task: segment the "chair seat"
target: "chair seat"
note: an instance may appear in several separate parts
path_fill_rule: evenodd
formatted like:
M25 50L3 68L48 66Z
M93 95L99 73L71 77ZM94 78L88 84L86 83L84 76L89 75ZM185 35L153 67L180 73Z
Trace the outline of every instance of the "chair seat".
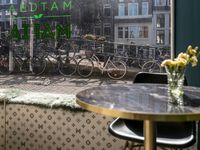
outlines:
M195 122L167 122L169 123L163 122L157 122L157 136L156 141L157 145L161 145L169 147L172 146L174 147L178 147L182 148L191 146L196 142L195 133ZM126 140L138 142L139 143L143 143L144 139L143 132L143 121L132 120L128 120L118 118L112 122L109 127L109 132L115 136Z

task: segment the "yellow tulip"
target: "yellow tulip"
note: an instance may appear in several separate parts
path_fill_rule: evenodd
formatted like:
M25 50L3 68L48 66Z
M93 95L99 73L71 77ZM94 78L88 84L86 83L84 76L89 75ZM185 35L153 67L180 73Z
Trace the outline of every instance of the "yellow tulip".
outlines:
M165 60L161 63L161 67L170 66L172 62L172 60L171 59L167 59Z
M176 69L177 67L176 71L181 72L185 69L187 63L186 63L185 59L180 59L176 61Z
M192 46L190 44L187 49L188 50L192 49Z
M188 54L193 56L194 55L198 54L197 53L197 50L195 49L190 49L189 51L188 49Z
M197 65L198 61L196 56L192 56L190 59L190 61L192 65L192 67L198 66Z
M189 59L189 55L186 53L181 52L178 56L177 59L185 59L186 61L187 63Z

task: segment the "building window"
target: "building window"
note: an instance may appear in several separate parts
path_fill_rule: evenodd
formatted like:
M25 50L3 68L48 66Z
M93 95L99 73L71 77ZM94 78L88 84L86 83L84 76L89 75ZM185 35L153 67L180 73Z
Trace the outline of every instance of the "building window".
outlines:
M110 24L105 24L104 27L104 35L109 36L110 36L111 32L111 28Z
M130 29L129 30L130 36L128 37L133 38L138 38L139 36L139 32L137 31L139 31L137 26L132 26L128 28Z
M0 5L4 3L2 2L4 1L0 0Z
M6 4L10 4L10 0L6 0Z
M148 2L142 2L142 15L148 15Z
M167 5L167 1L165 0L155 0L154 3L155 1L155 6L166 6Z
M125 38L129 38L129 31L128 27L125 27Z
M119 5L118 3L118 16L125 16L125 4L124 3L120 3Z
M104 16L111 16L111 6L107 4L108 5L104 5Z
M130 33L129 37L132 38L148 38L148 27L146 26L140 26L142 27L138 26L133 26L129 27L129 33Z
M157 20L156 27L159 28L164 28L165 26L165 15L163 14L158 14L157 16Z
M118 38L123 38L123 27L118 27Z
M140 26L139 33L139 37L142 38L148 38L148 27L146 26L142 26L141 28Z
M138 14L138 3L128 3L128 16L137 16Z
M160 45L164 45L164 39L165 35L163 30L157 30L156 35L156 43Z
M99 27L95 27L95 35L101 35L101 28Z
M17 4L17 0L13 0L12 2L13 4Z

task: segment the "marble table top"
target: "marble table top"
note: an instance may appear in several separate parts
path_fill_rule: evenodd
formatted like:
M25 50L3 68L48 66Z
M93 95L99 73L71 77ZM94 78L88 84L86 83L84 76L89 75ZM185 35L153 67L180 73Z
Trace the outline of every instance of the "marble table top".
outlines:
M147 119L157 121L185 121L200 120L200 88L196 87L184 86L183 105L174 105L169 102L169 98L167 90L167 85L155 84L134 84L132 85L115 85L96 87L90 88L82 91L76 95L77 99L77 103L84 108L91 111L114 117L118 117L130 119L146 120Z

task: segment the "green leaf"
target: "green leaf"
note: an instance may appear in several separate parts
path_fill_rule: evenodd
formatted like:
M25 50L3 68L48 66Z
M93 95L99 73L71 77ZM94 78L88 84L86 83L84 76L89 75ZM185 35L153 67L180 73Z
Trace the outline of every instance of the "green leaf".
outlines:
M39 15L34 15L33 18L38 19L42 18L43 16L43 14L37 14Z

